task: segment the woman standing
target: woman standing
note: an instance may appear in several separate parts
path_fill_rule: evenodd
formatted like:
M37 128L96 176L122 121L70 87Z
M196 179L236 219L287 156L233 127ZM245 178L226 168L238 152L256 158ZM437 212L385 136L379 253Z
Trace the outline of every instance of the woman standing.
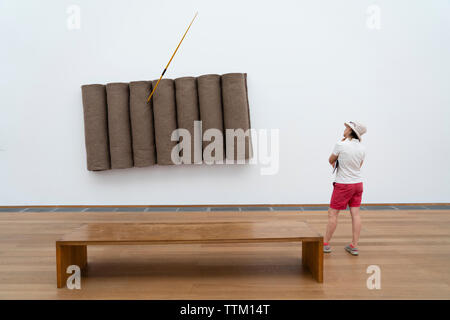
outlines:
M349 206L352 219L352 242L344 248L346 251L353 255L358 255L358 251L357 247L361 228L361 222L359 212L363 190L363 185L360 170L364 160L365 154L365 149L361 142L361 137L367 130L365 126L357 122L349 122L345 124L344 138L335 145L333 152L329 159L329 163L335 168L336 172L335 182L333 184L334 187L328 212L328 223L324 240L324 253L332 252L329 243L337 225L338 214L340 210L345 210Z

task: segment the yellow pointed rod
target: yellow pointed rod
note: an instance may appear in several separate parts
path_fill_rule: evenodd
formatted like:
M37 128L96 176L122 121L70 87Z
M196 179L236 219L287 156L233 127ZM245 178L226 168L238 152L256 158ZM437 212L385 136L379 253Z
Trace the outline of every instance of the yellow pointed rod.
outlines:
M191 26L198 14L198 12L197 12L192 20L189 25L183 36L175 50L168 63L162 73L160 77L155 86L151 92L148 98L147 103L149 102L157 87L162 78L170 64L177 51L185 37Z

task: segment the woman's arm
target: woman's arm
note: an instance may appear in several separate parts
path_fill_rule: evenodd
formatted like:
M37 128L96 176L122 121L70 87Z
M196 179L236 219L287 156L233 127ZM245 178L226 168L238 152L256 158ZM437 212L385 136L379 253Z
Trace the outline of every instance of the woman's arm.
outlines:
M338 141L338 143L336 143L333 150L331 156L330 154L329 161L330 165L334 168L336 162L338 158L341 149L341 145ZM344 138L342 141L343 141L346 139Z
M338 156L332 153L329 158L329 162L332 167L334 167L334 165L335 163L338 158Z

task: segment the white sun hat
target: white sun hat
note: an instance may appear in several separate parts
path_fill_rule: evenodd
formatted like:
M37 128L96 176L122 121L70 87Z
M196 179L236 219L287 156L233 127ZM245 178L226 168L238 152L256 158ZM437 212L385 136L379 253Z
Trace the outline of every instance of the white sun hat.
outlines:
M362 124L357 122L351 121L347 122L344 122L345 126L349 127L355 132L359 139L360 140L361 140L361 136L367 132L367 128Z

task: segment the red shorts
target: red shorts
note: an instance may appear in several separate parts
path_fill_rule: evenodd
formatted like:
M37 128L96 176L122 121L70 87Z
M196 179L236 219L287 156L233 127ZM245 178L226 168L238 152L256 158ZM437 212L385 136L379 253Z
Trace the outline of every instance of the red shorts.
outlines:
M334 187L332 195L330 204L330 208L338 210L345 210L348 204L349 207L359 207L361 203L362 196L363 190L363 183L345 184L333 182Z

